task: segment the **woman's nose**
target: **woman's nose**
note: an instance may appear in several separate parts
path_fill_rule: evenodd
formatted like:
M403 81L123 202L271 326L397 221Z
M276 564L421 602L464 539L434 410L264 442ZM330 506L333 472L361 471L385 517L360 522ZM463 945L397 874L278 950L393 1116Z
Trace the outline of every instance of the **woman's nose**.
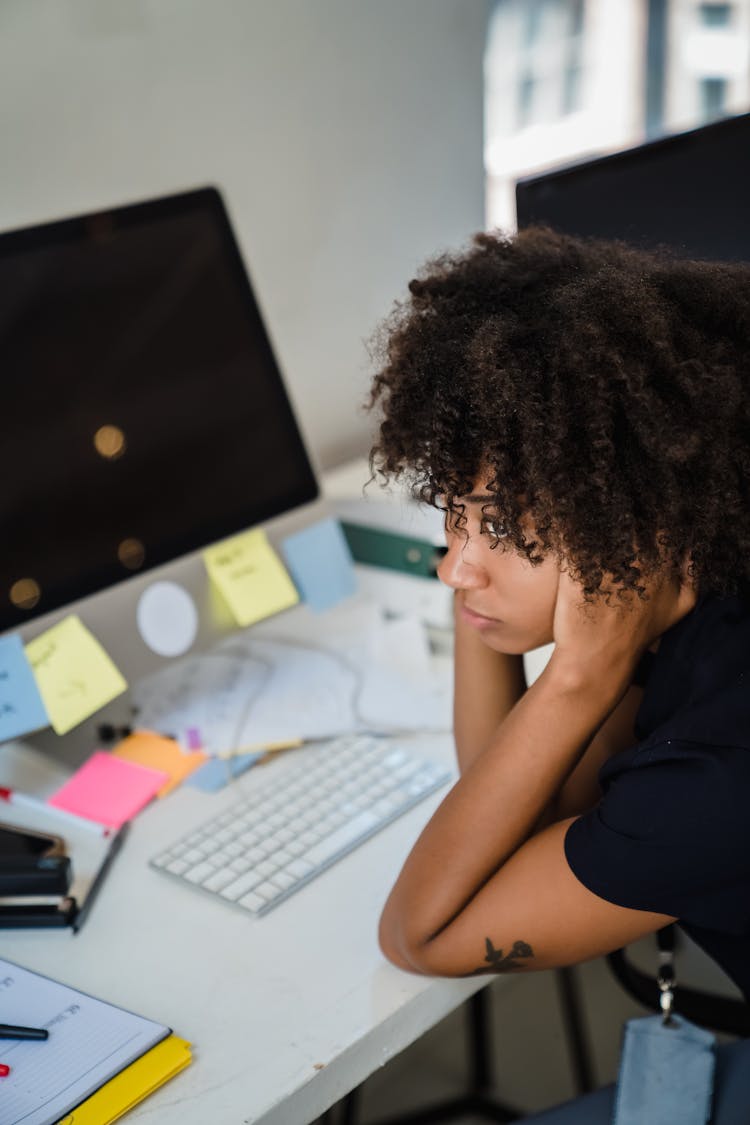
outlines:
M476 557L476 544L472 543L471 537L451 533L448 537L448 549L437 568L437 576L446 585L454 590L483 588L488 582L487 572Z

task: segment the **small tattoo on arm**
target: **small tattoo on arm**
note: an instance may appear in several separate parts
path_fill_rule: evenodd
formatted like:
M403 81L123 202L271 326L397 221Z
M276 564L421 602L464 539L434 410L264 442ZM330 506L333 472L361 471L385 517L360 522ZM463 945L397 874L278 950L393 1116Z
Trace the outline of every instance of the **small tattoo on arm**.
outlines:
M520 959L533 958L534 954L530 945L523 941L516 941L510 951L504 955L502 949L496 949L490 938L486 936L485 941L486 952L483 965L467 975L480 975L495 972L499 973L526 967L518 963Z

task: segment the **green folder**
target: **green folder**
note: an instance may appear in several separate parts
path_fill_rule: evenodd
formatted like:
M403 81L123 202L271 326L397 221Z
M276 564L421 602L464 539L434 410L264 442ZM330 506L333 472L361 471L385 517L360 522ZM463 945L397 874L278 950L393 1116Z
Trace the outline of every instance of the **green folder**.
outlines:
M437 567L446 550L428 541L396 533L341 521L341 525L353 558L357 562L399 571L421 577L435 578Z

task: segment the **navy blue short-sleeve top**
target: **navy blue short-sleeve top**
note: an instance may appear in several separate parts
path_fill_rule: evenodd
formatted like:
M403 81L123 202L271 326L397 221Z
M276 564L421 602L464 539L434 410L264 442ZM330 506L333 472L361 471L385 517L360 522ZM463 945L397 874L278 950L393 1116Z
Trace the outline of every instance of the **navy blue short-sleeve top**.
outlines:
M635 722L636 745L609 758L598 775L603 795L599 805L572 823L565 837L565 855L574 874L594 894L618 905L676 916L682 928L727 972L750 1002L750 602L736 597L703 596L692 611L664 635L647 671L643 698Z

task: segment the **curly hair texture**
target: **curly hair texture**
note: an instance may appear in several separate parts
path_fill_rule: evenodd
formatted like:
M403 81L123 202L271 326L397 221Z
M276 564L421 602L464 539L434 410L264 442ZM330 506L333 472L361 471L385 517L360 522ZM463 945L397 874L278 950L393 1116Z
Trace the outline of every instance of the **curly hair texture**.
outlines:
M667 250L643 251L618 242L570 237L538 225L511 236L481 233L467 250L431 260L375 336L372 350L378 366L369 403L383 414L371 458L372 472L381 478L406 477L417 499L446 509L462 525L460 497L469 493L479 473L487 474L492 501L486 516L502 520L508 537L501 542L525 554L532 564L553 551L581 583L588 599L609 590L646 594L642 579L666 569L676 578L686 563L699 592L748 594L750 575L750 266L683 260ZM525 513L533 517L533 538L523 531Z

